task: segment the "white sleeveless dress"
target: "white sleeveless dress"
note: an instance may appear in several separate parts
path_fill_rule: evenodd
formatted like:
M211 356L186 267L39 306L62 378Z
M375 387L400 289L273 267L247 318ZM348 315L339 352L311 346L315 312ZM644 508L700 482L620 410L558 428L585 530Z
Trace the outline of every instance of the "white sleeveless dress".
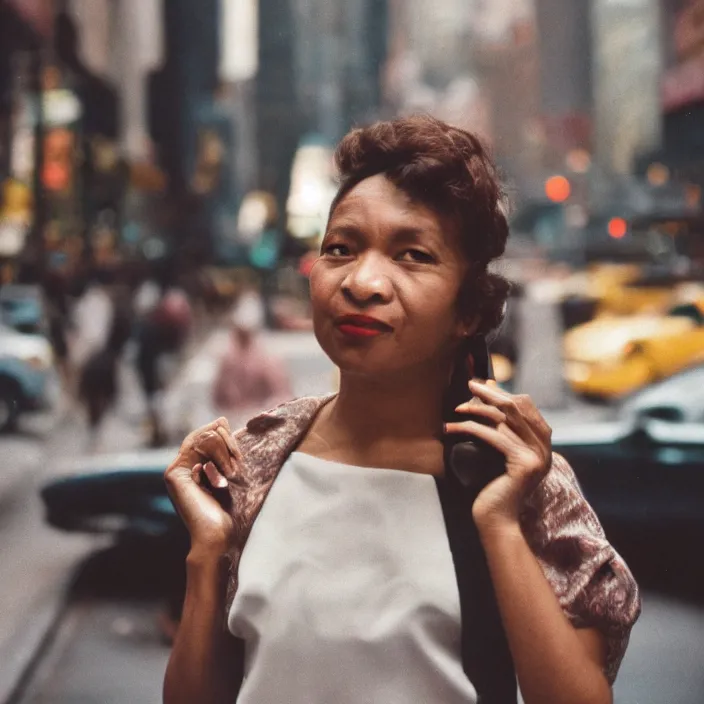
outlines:
M227 620L232 634L245 640L245 678L237 702L241 704L476 704L476 692L462 669L460 601L452 558L434 477L410 472L345 465L294 451L285 462L253 526L239 565L239 586Z

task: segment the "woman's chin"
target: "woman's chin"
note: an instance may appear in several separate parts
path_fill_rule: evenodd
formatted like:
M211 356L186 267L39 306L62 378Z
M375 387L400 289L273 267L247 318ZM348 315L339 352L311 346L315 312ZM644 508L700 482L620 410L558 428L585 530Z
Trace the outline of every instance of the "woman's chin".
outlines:
M367 355L366 357L356 357L350 353L346 355L339 355L331 359L338 369L340 376L352 380L370 382L385 386L390 382L397 379L402 381L413 375L413 370L406 365L400 366L398 357L378 356Z
M403 380L408 377L418 375L420 367L426 367L421 361L409 358L408 352L400 349L394 344L389 345L390 337L384 340L378 339L371 344L347 344L333 337L322 336L317 339L323 350L342 375L346 375L352 378L363 378L376 381L385 385L393 379Z

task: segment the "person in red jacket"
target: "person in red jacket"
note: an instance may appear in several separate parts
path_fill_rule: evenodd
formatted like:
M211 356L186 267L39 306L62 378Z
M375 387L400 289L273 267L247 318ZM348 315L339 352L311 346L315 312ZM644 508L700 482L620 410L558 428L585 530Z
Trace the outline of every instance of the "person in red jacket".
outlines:
M256 291L250 290L241 294L233 311L228 345L221 357L212 390L213 404L217 411L227 418L233 427L237 427L261 410L278 404L291 397L291 386L284 362L271 354L261 340L261 333L264 323L264 310L261 298Z

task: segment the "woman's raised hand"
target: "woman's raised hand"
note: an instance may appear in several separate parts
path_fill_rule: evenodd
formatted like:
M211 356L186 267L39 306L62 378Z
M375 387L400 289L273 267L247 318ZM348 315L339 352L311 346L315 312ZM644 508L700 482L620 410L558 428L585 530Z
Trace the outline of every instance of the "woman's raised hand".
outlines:
M447 433L465 434L481 439L502 453L506 459L506 471L482 490L472 506L473 516L478 527L493 527L517 523L525 499L549 471L552 461L551 428L527 395L514 395L502 390L492 380L485 383L473 380L468 383L474 399L457 407L457 411L489 421L492 425L487 425L471 420L447 423L445 429Z
M190 433L183 442L176 458L164 473L168 494L191 536L191 549L217 556L225 554L231 545L234 534L234 521L225 507L229 504L228 480L234 476L241 457L231 433L227 419L221 418Z

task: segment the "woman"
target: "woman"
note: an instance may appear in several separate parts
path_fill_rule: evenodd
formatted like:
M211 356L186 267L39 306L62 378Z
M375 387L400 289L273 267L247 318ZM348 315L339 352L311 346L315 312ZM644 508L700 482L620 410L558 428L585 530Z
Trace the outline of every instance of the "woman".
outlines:
M628 569L607 541L564 459L551 454L549 427L528 397L513 396L477 378L470 382L455 421L444 407L449 381L468 341L498 325L508 286L486 267L504 251L508 229L492 164L474 136L430 118L417 116L351 131L335 154L342 180L310 280L315 333L323 349L341 370L339 393L331 397L299 399L256 417L234 436L223 418L189 435L165 476L170 494L191 535L183 616L165 678L164 702L426 703L516 702L516 677L526 704L606 703L640 605L637 588ZM503 455L503 471L470 499L463 495L445 458L448 438L459 436L487 443ZM487 565L488 592L482 588L482 562ZM470 523L481 549L472 550Z

